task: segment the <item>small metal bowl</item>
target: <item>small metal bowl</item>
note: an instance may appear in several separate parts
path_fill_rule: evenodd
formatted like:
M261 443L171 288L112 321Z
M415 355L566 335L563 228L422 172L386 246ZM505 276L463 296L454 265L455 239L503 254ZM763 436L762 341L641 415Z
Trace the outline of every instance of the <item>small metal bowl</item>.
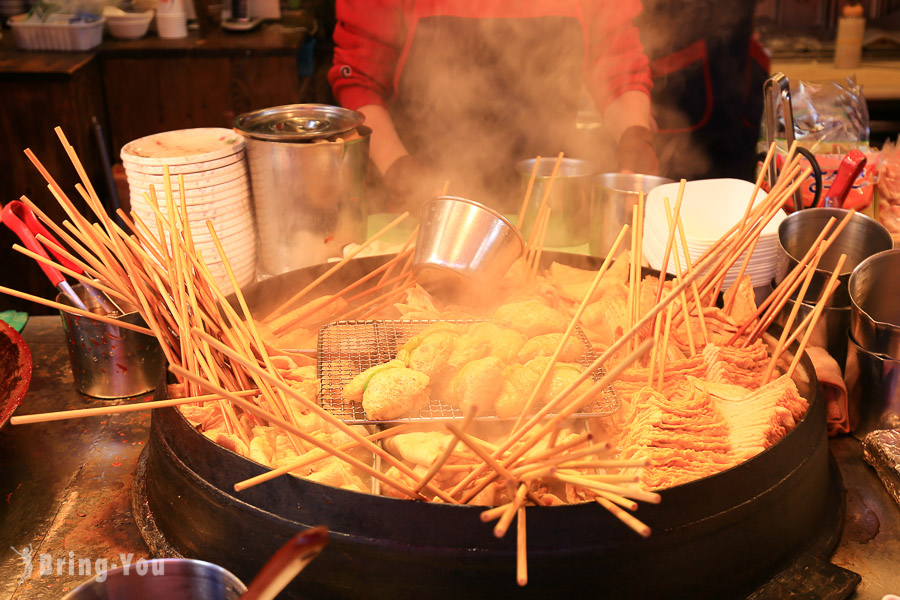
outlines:
M900 305L897 300L900 289L900 249L885 251L867 258L854 269L849 281L849 292L851 303L850 330L854 339L866 350L900 360Z
M440 196L427 201L423 206L412 266L412 272L418 283L434 295L456 297L473 294L482 295L500 281L511 266L524 252L525 243L518 229L499 213L477 202L464 198L448 196Z
M248 589L234 574L219 566L208 562L191 559L154 559L133 563L127 567L119 567L100 574L92 580L81 585L65 596L64 600L236 600Z
M841 283L828 302L829 306L846 307L850 305L848 286L850 275L854 268L871 255L893 248L893 240L887 229L877 221L865 215L856 213L822 258L803 301L814 303L822 294L841 254L846 254L847 258L838 277ZM810 208L793 213L784 219L778 228L778 238L781 250L776 266L776 282L780 283L791 269L801 260L831 217L840 222L849 211L835 208Z

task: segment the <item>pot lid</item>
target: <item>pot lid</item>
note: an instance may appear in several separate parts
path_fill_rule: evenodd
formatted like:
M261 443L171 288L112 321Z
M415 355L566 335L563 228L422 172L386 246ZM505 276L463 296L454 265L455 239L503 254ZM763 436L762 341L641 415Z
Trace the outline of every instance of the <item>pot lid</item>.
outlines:
M263 109L243 114L237 117L234 122L234 127L237 132L252 138L284 142L309 140L334 136L352 130L363 122L364 116L358 112L340 107L322 104L295 104Z

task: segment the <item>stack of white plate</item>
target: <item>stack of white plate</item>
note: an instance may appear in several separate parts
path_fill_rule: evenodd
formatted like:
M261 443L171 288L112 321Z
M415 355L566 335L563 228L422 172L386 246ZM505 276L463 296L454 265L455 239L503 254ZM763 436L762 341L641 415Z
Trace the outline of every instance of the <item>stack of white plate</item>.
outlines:
M156 233L156 214L150 204L154 199L149 190L152 184L155 194L155 201L163 215L167 215L164 176L164 167L169 166L171 188L176 207L180 210L182 197L186 205L188 221L195 246L209 267L217 283L225 293L233 290L224 265L205 223L211 221L240 287L256 280L257 238L252 210L252 199L244 147L244 139L227 128L200 128L164 132L135 140L122 147L121 156L129 185L131 209ZM184 178L184 191L179 186L179 174Z
M743 218L754 187L753 183L735 179L713 179L687 182L680 212L691 259L696 262L706 250ZM667 197L672 211L675 207L679 184L674 183L657 186L647 195L644 224L643 255L653 269L661 268L669 233L664 201ZM771 282L775 274L775 265L779 252L777 231L779 223L787 216L780 210L762 232L747 267L746 274L750 276L753 287L759 287ZM724 282L725 288L734 282L746 256L746 251L728 272ZM682 246L676 234L673 252L677 249L683 270L686 263ZM667 266L667 273L675 273L675 261L671 256ZM753 204L759 203L766 198L766 192L758 191Z

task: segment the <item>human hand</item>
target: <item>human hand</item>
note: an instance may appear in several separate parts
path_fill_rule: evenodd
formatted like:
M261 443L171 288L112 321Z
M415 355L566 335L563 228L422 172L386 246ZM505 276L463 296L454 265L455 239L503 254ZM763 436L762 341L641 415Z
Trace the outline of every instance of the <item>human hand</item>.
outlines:
M657 175L659 171L659 164L654 141L654 135L647 127L639 126L633 126L625 130L621 135L618 146L619 171L633 173L649 175Z
M407 154L395 160L384 174L383 179L384 185L389 195L389 203L391 208L399 210L416 210L427 200L438 194L441 187L440 178L432 168L424 164L412 155Z

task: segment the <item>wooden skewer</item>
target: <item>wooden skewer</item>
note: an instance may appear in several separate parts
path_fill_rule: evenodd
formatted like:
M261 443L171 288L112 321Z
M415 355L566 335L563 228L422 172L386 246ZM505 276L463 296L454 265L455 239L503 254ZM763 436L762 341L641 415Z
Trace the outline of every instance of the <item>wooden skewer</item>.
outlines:
M239 492L271 480L329 457L332 454L320 449L315 449L289 462L255 477L240 481L234 484L234 491ZM409 424L402 424L378 432L368 436L369 441L373 442L408 431L413 426ZM338 447L339 450L348 451L360 445L358 441L352 440Z
M698 315L698 320L703 338L704 346L709 344L709 335L702 308L702 301L696 281L692 281L691 286L692 294ZM693 264L685 233L682 222L679 215L674 215L676 229L678 230L686 262L685 277L690 275L693 268Z
M791 278L795 279L788 285L783 281L780 286L781 290L777 300L753 330L745 346L758 337L769 327L783 307L790 295L796 290L805 268L798 265L786 279ZM850 222L856 213L855 209L851 209L838 224L833 231L823 240L821 236L817 237L815 242L804 257L807 261L819 251L820 245L824 254L838 238L844 229ZM824 229L827 231L828 223Z
M421 492L432 479L441 469L454 452L459 442L459 438L454 436L441 454L432 464L428 470L418 482L414 488L415 492ZM468 407L464 415L463 421L459 429L466 434L470 425L477 413L479 408L477 404L473 404Z
M493 531L495 537L500 538L504 537L516 513L521 506L528 490L528 486L524 483L520 483L517 489L513 500L510 504L505 512L501 516Z
M810 311L793 331L785 342L784 347L789 347L808 327L814 315L814 311ZM840 280L836 280L833 285L825 290L821 297L827 301L841 284Z
M674 306L674 303L670 303L667 308L665 330L664 329L663 341L659 363L659 367L657 391L662 393L663 388L664 374L667 357L669 339L672 322L672 314Z
M562 151L558 155L550 176L545 185L534 223L533 223L527 244L528 247L534 248L536 239L536 231L538 227L538 218L540 218L543 210L547 207L553 185L557 176L564 155Z
M687 292L683 291L680 296L682 309L682 316L683 320L686 325L686 332L691 356L694 356L697 352L696 346L694 341L693 330L690 319L690 310L688 305ZM677 280L680 281L683 277L683 272L679 255L677 244L675 244L673 255ZM669 205L668 198L664 196L664 205L668 224L671 230L678 230ZM684 248L686 256L687 248Z
M526 516L526 508L522 506L518 508L517 515L517 583L520 587L527 585L528 580L527 561L527 539Z
M666 273L667 273L669 259L671 254L676 235L676 229L670 225L660 270L660 275L656 293L655 301L658 303L662 296ZM680 214L681 206L683 199L686 183L686 179L681 179L678 190L674 212L676 214Z
M404 212L390 223L377 232L365 242L313 281L298 292L269 315L265 320L270 320L284 314L288 308L328 278L347 264L359 254L365 250L378 239L394 228L409 216L410 212Z
M416 225L410 235L404 243L397 255L386 264L384 274L379 282L382 283L390 276L397 262L402 260L401 256L411 256L414 249L414 243L417 239L420 225ZM364 277L357 281L365 280L367 278Z
M548 435L564 420L586 403L587 399L601 392L614 381L628 368L648 351L652 340L648 339L632 353L610 370L586 391L557 411L557 414L548 420L539 431L517 447L504 462L504 466L510 466L532 448L541 439ZM628 333L618 340L589 367L530 419L528 423L517 431L512 433L502 445L491 456L495 459L500 458L550 413L558 408L578 386L623 345L628 342ZM449 493L454 494L463 489L481 474L481 469L475 469ZM463 498L463 502L467 502L481 491L492 480L492 475L479 485L469 491ZM654 308L647 314L652 317ZM495 475L500 475L495 469ZM671 297L666 298L671 302Z
M20 425L97 416L113 415L152 410L161 408L214 401L223 399L218 395L212 393L205 395L144 402L121 405L51 412L31 415L12 416L9 424ZM258 390L246 390L233 393L242 397L258 395Z
M454 424L448 421L445 426L457 438L484 461L488 463L497 474L511 481L516 480L504 466L499 463L467 434ZM539 504L540 501L524 486L529 497L535 504ZM464 501L467 502L471 500L471 496Z
M619 494L627 498L631 498L653 504L659 504L661 500L660 494L653 492L648 492L641 489L594 481L583 477L573 476L557 473L555 477L561 481L585 488L594 490L609 491Z
M805 332L791 362L786 374L790 378L793 374L804 352L806 346L827 303L834 291L839 287L840 283L838 279L840 272L840 268L836 268L833 272L826 288L827 292L816 304L812 312L809 316L809 322L805 327ZM840 267L846 255L842 255L838 263Z
M638 224L638 210L636 204L632 209L632 222L634 225L631 232L631 262L629 266L629 282L628 293L626 303L626 310L629 329L633 328L635 321L634 305L638 298L639 286L639 270L636 271L638 234L637 228Z
M634 531L641 536L645 538L649 537L651 533L651 528L626 511L614 504L604 497L595 496L595 501L606 509L617 518Z
M588 491L596 497L602 497L619 506L631 511L636 511L638 508L638 504L632 500L611 492L599 490L590 490Z
M154 335L153 331L145 327L135 325L102 315L70 306L5 287L0 286L0 292L15 297L37 303L69 313L73 314L140 333L152 336Z
M195 382L203 388L218 394L239 406L245 411L302 439L309 444L317 447L337 457L413 499L426 500L422 495L416 493L406 485L389 477L378 470L314 436L308 434L297 427L274 414L265 411L255 404L244 399L220 387L177 365L170 365L170 369L182 378Z
M193 334L203 339L220 352L274 386L282 392L293 398L305 407L339 429L350 437L359 441L368 449L378 455L389 464L397 468L405 475L413 479L417 479L417 475L411 469L378 446L371 443L355 429L349 426L316 403L309 400L285 383L224 344L203 331L194 329ZM429 485L426 489L446 502L457 503L450 496L434 486Z
M532 193L542 157L539 155L535 158L535 162L526 189L524 197L521 204L516 223L517 228L521 231L524 224L524 221Z
M816 269L823 253L820 249L813 261L808 268L808 273L805 278L777 344L772 353L772 356L762 381L769 382L776 366L779 355L783 352L785 343L787 338L791 332L794 321L803 303L810 284L815 274ZM839 275L844 263L846 259L846 255L842 254L826 287L827 290L835 278ZM816 305L817 309L820 305L824 308L824 303L820 300ZM818 312L822 312L820 308Z
M537 382L533 388L514 426L513 431L521 427L526 417L533 407L539 394L543 391L547 382L552 374L553 368L571 336L588 305L591 301L602 279L612 264L615 255L626 236L629 228L626 223L621 229L618 235L600 268L597 272L588 290L570 321L560 341Z
M483 511L480 514L480 520L486 523L500 518L508 509L512 505L512 501Z
M110 296L113 296L127 302L128 298L123 294L90 277L70 269L59 263L34 252L17 244L13 244L12 249L39 262L49 265L63 273ZM46 238L39 233L35 238L43 242Z
M659 339L661 327L661 312L654 318L654 323L652 341L653 343L648 364L648 375L647 386L652 388L654 379L655 368L657 360L657 355L659 351Z
M750 324L756 322L756 319L761 318L766 314L766 308L778 300L783 292L791 286L793 282L799 280L800 275L817 250L819 245L837 220L832 216L826 223L822 230L814 241L810 246L804 256L801 260L782 281L777 287L759 306L752 316L741 323L737 331L728 342L728 345L734 344L740 337ZM781 310L779 306L774 314Z
M676 285L663 300L652 307L631 329L618 339L562 391L552 399L520 429L509 436L501 446L499 451L504 452L513 446L527 432L566 399L590 374L603 365L625 345L671 301L687 286L692 284L708 266L718 259L718 252L722 252L726 249L720 245L717 252L707 252L688 276ZM468 486L483 473L487 464L473 470L450 491L451 495L456 494ZM625 367L645 353L652 341L648 340L612 371L617 377ZM468 493L475 496L491 477L484 477L479 490L477 485L474 493ZM604 377L600 381L606 381L605 386L614 379ZM495 453L494 458L498 457L500 453Z

